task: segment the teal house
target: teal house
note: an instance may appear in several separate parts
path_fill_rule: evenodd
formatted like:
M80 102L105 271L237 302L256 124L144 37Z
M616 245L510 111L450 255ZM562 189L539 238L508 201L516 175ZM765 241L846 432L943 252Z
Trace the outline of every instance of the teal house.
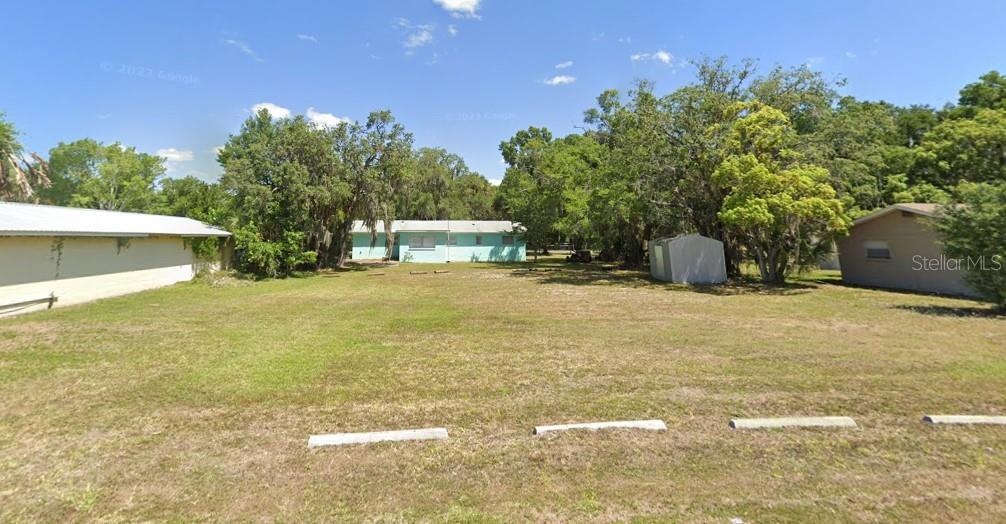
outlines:
M526 246L519 224L507 221L417 220L398 220L391 225L395 239L391 259L403 262L435 263L458 262L513 262L526 260ZM383 222L376 223L377 239L373 238L371 230L360 221L355 221L352 230L352 260L380 260L386 257L386 240Z

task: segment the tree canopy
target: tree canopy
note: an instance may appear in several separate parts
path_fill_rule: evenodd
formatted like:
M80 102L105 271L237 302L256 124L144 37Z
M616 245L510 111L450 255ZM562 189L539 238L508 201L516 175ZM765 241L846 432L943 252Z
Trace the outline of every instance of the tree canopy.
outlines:
M163 159L117 143L106 145L91 139L83 139L69 143L60 143L49 152L49 163L51 186L39 192L43 200L58 205L120 211L151 211L158 204L157 182L165 173Z
M224 172L219 183L167 177L163 159L117 143L105 144L89 138L56 145L46 158L26 159L14 126L0 117L0 198L64 205L189 216L234 230L239 269L276 277L303 268L343 265L348 258L353 220L363 221L375 243L383 220L387 254L393 251L393 219L515 220L523 225L528 246L540 252L559 240L599 251L599 258L636 267L645 263L647 241L657 237L695 232L723 241L730 275L739 276L743 262L756 263L764 280L776 282L809 263L846 229L848 220L896 202L962 203L976 200L977 187L995 194L1006 182L1006 78L993 70L961 88L957 104L937 110L925 105L900 106L842 95L843 84L805 66L759 70L755 61L696 60L693 79L668 93L659 93L654 83L641 79L629 91L604 90L584 113L584 129L562 137L533 124L498 144L507 171L498 189L468 167L461 156L439 147L413 148L413 135L387 111L374 111L363 121L321 126L300 116L276 119L263 110L248 118L217 155ZM956 215L956 219L980 221L992 215Z
M773 68L761 75L752 60L733 63L721 58L696 61L694 80L665 95L657 94L653 83L641 80L625 95L609 89L598 95L596 107L585 111L586 130L558 139L546 130L530 126L500 145L508 168L497 198L499 210L527 225L531 247L544 247L560 238L600 250L601 258L636 265L643 263L645 241L661 236L695 232L723 241L730 273L737 276L744 259L759 264L764 280L778 281L792 270L808 264L847 228L848 220L896 202L949 202L958 183L1006 181L1003 77L992 71L961 90L960 104L938 111L923 105L901 107L882 101L867 101L840 95L843 81L831 81L807 67Z
M813 263L839 234L844 233L849 224L842 205L829 181L829 172L822 167L802 162L802 155L792 148L796 142L796 132L785 113L775 108L756 102L736 106L741 115L733 124L727 138L727 155L712 177L726 195L719 217L735 233L753 257L765 282L781 283L793 269Z
M997 304L1000 309L1006 310L1006 183L965 183L959 187L954 198L954 205L943 207L941 219L934 222L943 239L944 246L947 256L960 260L960 266L967 271L966 280L978 291Z

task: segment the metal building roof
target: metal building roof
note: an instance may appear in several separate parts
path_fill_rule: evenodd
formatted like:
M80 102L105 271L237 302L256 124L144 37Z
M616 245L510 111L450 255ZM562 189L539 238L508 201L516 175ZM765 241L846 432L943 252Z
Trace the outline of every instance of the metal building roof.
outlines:
M20 203L0 202L0 236L82 236L115 237L176 236L191 237L221 237L230 236L229 232L189 218L159 215L75 208Z
M481 221L459 220L397 220L392 223L392 229L393 233L406 232L429 232L448 231L454 233L508 233L518 231L519 224L508 221ZM362 221L353 221L352 233L370 233L370 229L366 227ZM384 232L384 221L378 221L375 225L377 232Z

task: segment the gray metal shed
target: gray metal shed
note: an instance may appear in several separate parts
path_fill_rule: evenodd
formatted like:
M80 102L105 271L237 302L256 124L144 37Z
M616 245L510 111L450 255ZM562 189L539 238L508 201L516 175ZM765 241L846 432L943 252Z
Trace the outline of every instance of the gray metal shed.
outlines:
M678 283L701 284L721 283L727 280L723 243L718 240L696 234L691 234L658 239L650 242L650 263L651 275L658 280Z

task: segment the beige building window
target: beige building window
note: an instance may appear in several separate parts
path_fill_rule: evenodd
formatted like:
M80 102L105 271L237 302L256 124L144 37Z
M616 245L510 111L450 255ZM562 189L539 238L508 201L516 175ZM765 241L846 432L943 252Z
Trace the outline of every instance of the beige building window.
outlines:
M864 245L866 257L869 260L889 260L892 258L890 249L888 243L885 241L866 241Z

